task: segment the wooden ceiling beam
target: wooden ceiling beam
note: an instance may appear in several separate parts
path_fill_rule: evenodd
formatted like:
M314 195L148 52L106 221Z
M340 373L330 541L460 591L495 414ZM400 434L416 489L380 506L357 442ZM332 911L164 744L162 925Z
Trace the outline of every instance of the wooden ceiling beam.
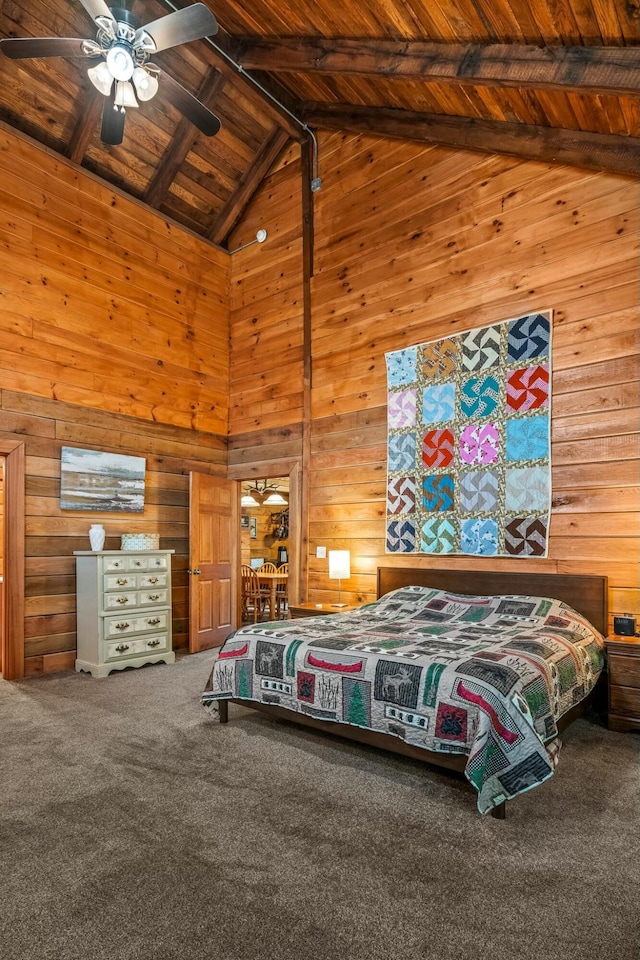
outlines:
M81 112L76 123L65 152L68 159L78 164L82 163L84 157L90 141L101 120L104 98L92 85L86 92L86 100L82 100Z
M269 171L290 138L286 131L277 127L273 134L265 142L262 148L232 194L229 198L207 233L206 238L217 244L223 244L233 229L240 220L245 210L262 181Z
M228 80L232 80L252 102L258 100L269 117L287 132L288 136L299 141L307 135L301 125L292 118L291 113L295 118L297 104L290 100L290 94L286 94L283 89L278 91L278 95L269 89L270 78L255 75L267 92L263 92L243 69L237 69L236 42L220 25L218 32L214 37L196 41L199 53L209 66L220 72ZM178 0L174 3L167 0L158 0L159 4L169 12L191 6L193 0ZM276 100L281 100L282 106L278 104Z
M560 163L600 171L635 177L640 176L640 139L620 136L507 122L481 120L464 117L419 113L388 108L318 103L309 103L302 109L302 115L310 126L378 136L433 143L488 153L507 154L548 163Z
M236 55L245 68L282 73L305 73L356 74L364 76L411 78L427 81L453 81L465 84L555 90L581 90L596 94L638 95L640 88L640 47L544 47L516 44L464 44L370 39L286 38L282 39L246 37L237 41Z
M186 118L182 117L172 137L170 144L146 189L143 200L152 207L158 206L162 200L199 135L200 131ZM222 90L226 81L222 74L212 69L201 85L197 95L199 100L208 106Z

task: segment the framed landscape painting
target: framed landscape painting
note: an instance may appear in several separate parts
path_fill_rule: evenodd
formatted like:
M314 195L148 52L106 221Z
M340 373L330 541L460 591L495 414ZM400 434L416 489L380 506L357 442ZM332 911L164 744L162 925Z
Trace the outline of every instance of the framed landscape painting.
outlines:
M140 513L144 512L145 474L146 463L145 458L76 448L63 447L61 453L61 486L60 505L61 509L90 511Z

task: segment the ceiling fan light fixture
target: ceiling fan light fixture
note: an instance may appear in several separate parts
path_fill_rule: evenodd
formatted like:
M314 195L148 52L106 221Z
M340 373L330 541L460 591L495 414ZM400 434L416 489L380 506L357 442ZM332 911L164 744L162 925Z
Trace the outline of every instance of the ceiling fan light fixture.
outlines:
M117 81L116 86L116 91L114 99L114 106L124 108L137 108L138 105L133 87L131 83L127 81Z
M156 52L156 45L152 37L141 27L137 32L134 39L134 46L137 51L143 51L148 54L152 54Z
M116 23L111 15L107 17L106 15L100 15L94 18L97 28L105 34L107 38L112 40L115 39L115 33Z
M104 96L109 96L113 85L114 79L109 70L105 61L101 61L99 64L91 68L87 71L90 80L96 89Z
M147 101L152 99L156 94L158 90L158 79L148 71L142 67L138 66L133 70L132 79L138 99L141 101Z
M135 67L135 63L132 55L129 49L124 44L116 43L111 46L106 55L106 63L112 76L118 81L129 81L133 74Z

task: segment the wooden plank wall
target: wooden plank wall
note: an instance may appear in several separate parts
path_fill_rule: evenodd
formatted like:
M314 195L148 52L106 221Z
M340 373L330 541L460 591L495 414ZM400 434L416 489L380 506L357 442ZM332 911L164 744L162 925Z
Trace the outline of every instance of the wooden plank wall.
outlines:
M119 548L121 532L160 532L162 547L175 549L173 602L176 646L187 644L188 470L225 474L228 397L228 308L229 256L74 166L0 124L0 276L0 436L24 438L26 449L26 583L25 662L26 674L68 668L75 658L75 584L73 550L87 548L90 522L102 519L107 530L106 548ZM144 515L79 513L59 510L60 449L65 445L145 456L147 463L147 500Z
M153 424L142 420L2 389L0 393L0 435L20 435L26 446L25 675L73 668L76 648L75 558L72 551L90 549L88 534L90 523L102 522L106 531L105 549L120 549L120 534L128 532L160 533L160 547L174 550L172 588L174 645L179 648L188 646L188 502L189 470L224 475L226 468L226 438L170 425ZM145 505L144 514L110 513L60 510L60 452L63 445L142 456L146 458Z
M415 563L415 559L385 557L384 532L386 462L385 352L538 309L554 309L554 357L552 450L554 503L548 560L421 558L418 565L608 574L611 610L639 612L638 569L640 554L639 472L638 185L628 179L569 168L403 142L335 134L320 137L321 191L315 195L315 274L312 284L312 347L313 375L309 488L307 598L318 601L330 599L335 591L327 576L327 561L314 559L316 545L352 550L352 577L342 585L347 600L373 599L377 565ZM286 405L268 420L268 434L291 427ZM271 198L264 193L252 213L267 220L271 214ZM262 433L255 430L251 460L258 455ZM259 301L267 289L241 294ZM234 433L237 412L231 407L230 430ZM300 376L299 365L290 368L290 381ZM232 340L238 315L232 312ZM238 278L244 288L253 278Z
M226 435L227 426L228 378L228 255L134 201L85 171L0 124L0 277L0 383L4 388L159 422Z
M286 476L294 463L301 458L303 409L303 319L300 154L299 146L291 146L262 185L259 198L233 236L231 248L251 240L259 228L267 229L268 237L263 244L255 244L232 257L229 307L230 323L229 412L229 477L243 479Z

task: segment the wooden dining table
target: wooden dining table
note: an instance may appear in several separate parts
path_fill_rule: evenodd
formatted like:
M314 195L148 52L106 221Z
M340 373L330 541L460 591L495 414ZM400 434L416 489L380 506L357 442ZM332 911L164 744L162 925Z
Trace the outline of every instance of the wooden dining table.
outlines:
M260 583L269 586L269 594L268 598L269 604L269 621L275 620L276 600L276 588L279 583L286 583L288 579L288 573L270 572L263 572L259 570L257 572Z

